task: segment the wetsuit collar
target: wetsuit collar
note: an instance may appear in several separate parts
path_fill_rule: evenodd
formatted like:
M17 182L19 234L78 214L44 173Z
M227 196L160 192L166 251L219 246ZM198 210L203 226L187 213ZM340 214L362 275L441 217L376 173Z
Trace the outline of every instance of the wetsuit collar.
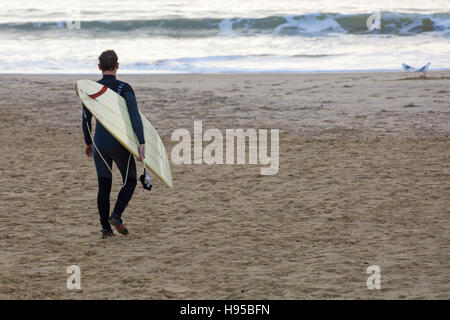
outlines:
M101 79L116 79L116 76L112 75L103 75L103 78Z

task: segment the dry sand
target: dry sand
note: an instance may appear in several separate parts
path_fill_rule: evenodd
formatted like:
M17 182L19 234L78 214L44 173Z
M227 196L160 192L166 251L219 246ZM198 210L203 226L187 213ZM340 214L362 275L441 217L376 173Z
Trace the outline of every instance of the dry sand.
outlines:
M324 299L450 298L450 140L450 73L430 72L427 79L418 79L416 74L396 73L362 73L275 75L183 75L118 77L134 87L141 110L152 122L165 142L169 155L175 143L170 141L171 132L179 127L193 131L193 120L203 120L203 128L280 128L280 172L273 176L260 176L260 165L172 165L175 187L171 191L155 178L151 193L138 190L123 216L131 234L101 241L96 201L97 183L93 161L85 156L81 128L81 107L73 89L75 79L99 77L2 75L0 89L1 121L0 248L0 299ZM66 267L77 264L81 269L81 290L68 290ZM381 290L367 290L368 265L378 265L381 269ZM115 168L112 201L121 185Z

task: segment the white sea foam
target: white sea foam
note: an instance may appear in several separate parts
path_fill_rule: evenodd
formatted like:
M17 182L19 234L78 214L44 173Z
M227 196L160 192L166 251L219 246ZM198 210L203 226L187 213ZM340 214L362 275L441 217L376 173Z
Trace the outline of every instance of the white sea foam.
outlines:
M450 2L437 0L417 1L413 0L383 1L372 2L355 0L279 1L261 0L257 3L234 0L225 2L216 0L154 0L150 2L105 0L96 1L86 0L37 1L25 0L3 2L0 14L0 73L96 73L96 58L101 51L112 48L119 53L122 73L223 72L305 72L341 70L351 71L366 70L400 70L403 61L420 66L431 60L434 70L450 67ZM366 19L375 11L381 11L381 30L367 30ZM72 19L79 19L81 29L68 30L66 23ZM79 12L79 17L72 13Z

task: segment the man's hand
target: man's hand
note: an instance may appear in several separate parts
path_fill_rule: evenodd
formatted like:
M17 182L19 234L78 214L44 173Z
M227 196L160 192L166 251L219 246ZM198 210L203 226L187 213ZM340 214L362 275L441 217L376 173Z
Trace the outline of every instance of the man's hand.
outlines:
M140 144L138 150L139 148L139 157L136 159L139 161L143 161L145 158L145 144Z
M89 156L89 158L93 157L93 152L92 143L91 145L87 145L85 151L85 152L88 158Z

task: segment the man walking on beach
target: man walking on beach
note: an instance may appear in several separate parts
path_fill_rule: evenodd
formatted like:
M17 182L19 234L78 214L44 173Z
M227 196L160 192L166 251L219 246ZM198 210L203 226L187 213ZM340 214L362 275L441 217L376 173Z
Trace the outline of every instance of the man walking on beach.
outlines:
M136 165L133 157L130 152L126 149L97 121L94 139L92 142L91 127L92 114L83 104L82 126L86 148L85 152L88 157L93 157L96 168L99 186L97 200L98 209L102 228L102 238L107 238L115 235L110 227L113 225L119 233L126 235L128 231L124 225L122 219L122 215L134 192L137 183L136 174ZM139 155L138 160L143 161L145 157L145 145L142 121L138 109L134 91L128 83L116 79L116 74L119 67L118 58L116 54L113 50L108 50L101 53L99 57L99 68L102 72L103 77L96 82L106 86L120 95L125 99L130 117L131 123L139 143ZM121 174L123 180L123 184L112 212L109 216L110 206L110 195L112 183L112 164L114 160Z

